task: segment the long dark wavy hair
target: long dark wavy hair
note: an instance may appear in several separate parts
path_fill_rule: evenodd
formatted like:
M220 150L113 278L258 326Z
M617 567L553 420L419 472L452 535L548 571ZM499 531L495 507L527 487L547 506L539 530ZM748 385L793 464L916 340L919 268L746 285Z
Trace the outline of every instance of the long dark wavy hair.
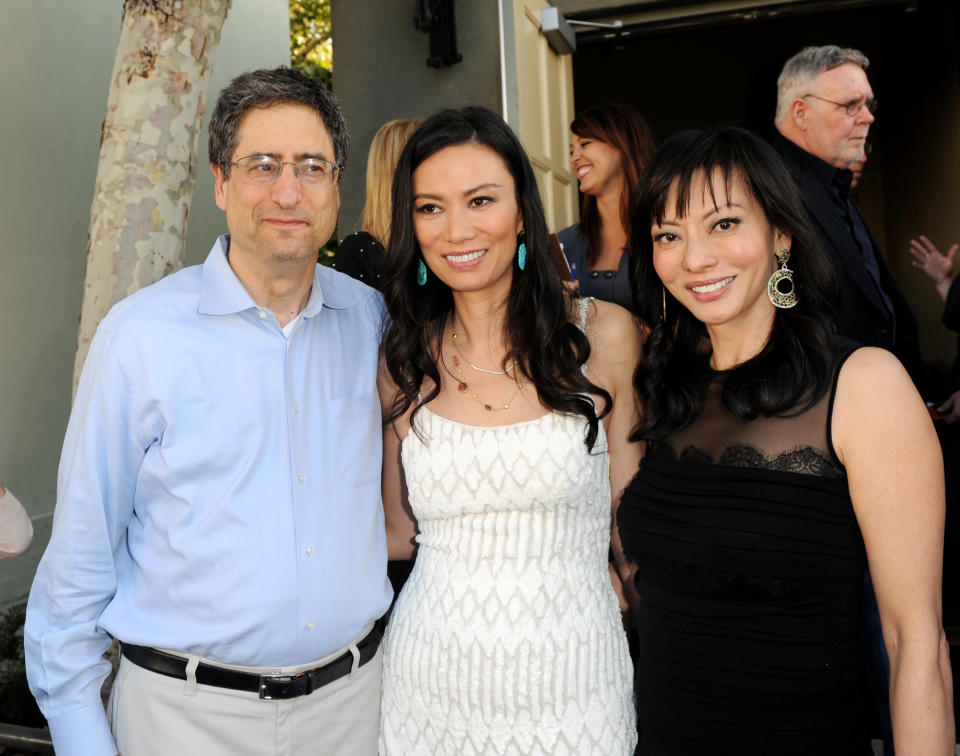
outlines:
M579 113L571 123L571 132L582 138L589 138L604 142L616 148L620 154L622 181L622 189L620 207L621 222L626 232L630 231L631 194L643 170L655 151L655 143L651 129L639 111L629 105L618 103L605 103L588 108ZM592 266L598 256L602 245L601 223L596 196L581 194L581 208L580 231L587 244L587 263Z
M505 308L504 332L509 340L505 361L512 361L536 388L541 403L554 411L583 415L587 422L586 447L591 450L598 434L599 420L610 410L611 398L606 391L589 381L580 370L591 352L587 337L569 319L571 301L563 288L551 256L548 231L533 169L517 137L499 116L483 107L469 107L458 110L446 109L427 119L411 136L399 158L393 184L393 208L384 293L390 318L382 347L386 368L399 389L386 415L387 424L415 405L410 421L420 409L418 397L425 375L433 381L433 389L421 399L425 405L439 394L440 380L438 365L444 324L454 308L451 290L431 272L425 285L417 285L417 267L423 256L414 230L413 172L428 158L451 145L478 144L493 150L505 163L515 183L516 199L523 221L527 252L525 269L521 272L514 261L512 281ZM588 394L600 396L604 405L599 414Z
M668 194L676 183L676 207L671 209L681 218L687 214L692 189L706 177L708 189L716 201L737 180L752 194L771 227L792 237L789 267L793 270L798 304L791 309L776 309L772 328L763 350L749 360L723 373L722 400L734 416L747 420L761 416L798 414L825 394L832 380L832 344L835 334L834 309L837 287L834 273L818 241L796 185L776 152L758 137L741 128L727 128L681 132L666 141L653 157L641 179L636 195L629 249L631 282L636 308L650 329L633 383L645 409L644 418L631 435L634 440L659 440L693 422L703 407L709 382L716 375L708 365L711 353L706 328L665 289L654 268L651 227L664 219Z

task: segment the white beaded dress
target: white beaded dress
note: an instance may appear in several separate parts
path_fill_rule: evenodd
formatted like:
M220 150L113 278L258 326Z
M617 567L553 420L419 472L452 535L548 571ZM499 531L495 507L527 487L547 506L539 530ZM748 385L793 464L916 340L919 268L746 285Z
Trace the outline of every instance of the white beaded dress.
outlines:
M585 448L583 417L551 412L534 420L496 427L468 426L440 416L424 405L414 419L422 438L411 429L400 450L412 509L420 527L415 567L396 603L385 636L380 748L381 756L537 756L626 756L633 753L636 739L631 660L607 566L611 522L607 448L602 424L592 453Z

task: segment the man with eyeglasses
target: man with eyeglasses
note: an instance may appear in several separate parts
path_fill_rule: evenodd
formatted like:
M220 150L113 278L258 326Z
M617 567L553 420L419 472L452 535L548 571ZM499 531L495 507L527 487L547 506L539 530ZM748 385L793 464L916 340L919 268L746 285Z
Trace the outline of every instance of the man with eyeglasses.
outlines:
M860 344L888 349L898 357L922 391L923 366L919 351L918 323L912 308L898 285L850 191L854 164L864 161L867 135L878 108L866 71L870 61L861 51L829 45L805 48L786 62L778 79L778 97L775 124L779 132L773 143L797 183L822 245L833 264L839 285L838 326L841 334ZM880 723L885 755L893 753L889 703L889 663L881 631L879 613L868 570L864 580L861 632L864 660L874 710Z
M391 601L380 490L381 416L376 390L377 356L383 309L379 293L316 262L318 251L334 231L339 205L339 176L346 157L347 135L339 104L320 84L288 68L244 73L223 90L211 117L209 147L217 205L225 211L228 233L217 240L204 264L180 271L122 301L103 319L87 359L64 443L53 533L30 594L25 640L29 678L60 756L376 754L380 688L379 619ZM121 662L106 716L100 696L112 636L121 642Z
M923 370L918 343L918 329L916 315L896 281L850 192L853 173L850 167L864 160L868 132L877 112L877 102L865 72L870 62L860 50L829 46L804 48L785 63L778 80L778 97L775 124L779 132L773 143L796 181L821 242L832 261L840 283L839 326L842 334L860 343L889 349L898 357L919 385Z

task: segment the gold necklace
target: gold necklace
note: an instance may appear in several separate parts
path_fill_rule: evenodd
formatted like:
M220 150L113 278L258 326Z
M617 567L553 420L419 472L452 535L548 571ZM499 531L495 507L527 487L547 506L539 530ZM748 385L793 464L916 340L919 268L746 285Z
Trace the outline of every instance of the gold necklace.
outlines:
M496 407L480 398L475 392L470 391L468 383L464 379L456 345L457 333L451 323L451 338L454 351L450 356L457 372L455 377L448 367L441 353L441 361L446 371L458 381L457 389L460 394L468 395L479 403L486 410L492 412L510 409L511 404L523 388L523 380L519 371L515 371L514 377L517 389L501 407Z

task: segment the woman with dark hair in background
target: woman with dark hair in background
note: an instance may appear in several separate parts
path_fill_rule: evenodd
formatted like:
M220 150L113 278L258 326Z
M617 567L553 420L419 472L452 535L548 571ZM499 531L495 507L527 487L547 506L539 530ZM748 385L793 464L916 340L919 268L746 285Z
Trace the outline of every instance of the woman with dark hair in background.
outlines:
M942 630L940 593L944 511L941 457L928 414L907 373L889 352L840 342L830 320L834 283L796 189L777 155L767 144L740 128L678 134L660 148L644 173L633 219L631 274L643 318L652 326L634 382L646 412L633 437L649 444L640 471L624 493L619 511L620 534L639 599L637 667L640 753L649 756L697 754L869 754L862 718L858 610L864 570L869 557L891 668L891 707L897 756L953 754L952 694L948 647Z
M391 211L391 192L394 172L398 158L408 138L422 122L422 119L396 119L387 122L376 132L369 149L366 171L366 198L363 210L361 230L342 239L338 245L332 267L379 290L382 289L382 277L384 265L385 249L389 242Z
M633 317L614 304L569 298L557 276L533 170L516 136L496 113L475 107L444 111L428 119L409 140L396 169L392 230L385 290L390 320L383 346L381 400L386 419L383 486L390 558L417 556L413 572L397 600L385 638L380 753L407 756L443 754L588 754L622 756L632 753L636 739L629 654L608 566L612 509L638 465L640 447L627 439L637 418L631 380L640 340Z
M627 243L631 192L655 148L652 134L644 118L633 107L622 104L604 104L585 109L571 123L570 159L572 168L578 179L582 198L580 222L560 231L557 235L571 268L571 276L579 282L579 294L613 302L633 311L627 268L627 256L623 253Z

